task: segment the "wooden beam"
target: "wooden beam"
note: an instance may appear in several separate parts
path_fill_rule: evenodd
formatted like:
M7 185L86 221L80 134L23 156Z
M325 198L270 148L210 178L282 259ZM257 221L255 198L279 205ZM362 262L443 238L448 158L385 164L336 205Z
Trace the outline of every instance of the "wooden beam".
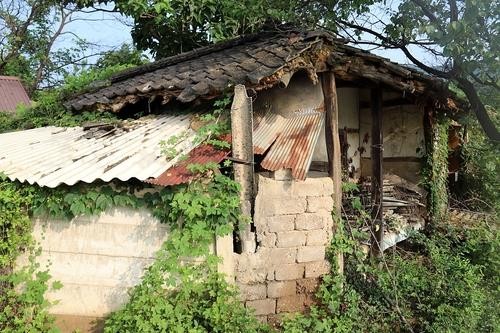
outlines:
M382 103L383 97L381 88L378 87L371 90L372 133L371 152L372 169L371 192L372 210L371 214L372 222L372 246L371 251L373 255L379 255L381 251L381 246L383 239L384 230L383 213L383 143L382 120Z
M321 74L322 80L322 86L325 108L325 130L328 161L328 172L333 181L334 191L333 198L335 211L338 217L338 221L340 221L342 198L341 184L342 180L341 157L341 150L338 125L338 101L334 71L328 71ZM338 263L339 272L343 274L343 257L340 253L337 259Z
M240 205L242 214L251 218L252 214L252 205L254 192L253 187L254 174L253 165L253 143L252 136L253 132L252 101L248 96L244 85L237 85L234 90L234 95L231 111L232 156L236 159L242 161L246 161L246 163L233 163L234 177L235 181L241 185L240 198ZM247 224L244 230L239 230L239 235L241 242L241 250L245 253L254 253L256 248L255 234L251 230L251 225Z
M334 73L331 70L322 74L322 84L325 108L325 130L328 161L328 172L334 183L334 200L335 208L340 212L342 196L341 189L341 177L342 173L341 164L341 150L338 126L338 103L335 79Z

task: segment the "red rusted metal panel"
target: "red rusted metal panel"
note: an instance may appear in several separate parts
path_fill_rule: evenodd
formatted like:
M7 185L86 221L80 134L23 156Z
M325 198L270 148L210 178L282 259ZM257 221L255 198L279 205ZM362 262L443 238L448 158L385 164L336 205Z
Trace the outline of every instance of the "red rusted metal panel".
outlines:
M146 180L145 182L153 185L166 186L172 186L187 183L195 178L197 174L194 174L188 170L188 166L192 164L206 164L212 162L219 163L225 159L230 153L230 149L218 149L209 144L203 144L190 151L187 158L167 170L162 174L159 177ZM223 140L230 143L231 140L230 136L226 136Z
M31 102L26 92L19 79L19 78L11 76L0 76L0 113L2 111L11 113L15 112L17 106L20 104L30 105Z
M261 164L263 168L272 171L283 169L291 169L293 178L300 180L304 180L312 160L313 153L324 122L324 112L311 111L299 113L290 118L285 118L284 123L279 130L280 132Z

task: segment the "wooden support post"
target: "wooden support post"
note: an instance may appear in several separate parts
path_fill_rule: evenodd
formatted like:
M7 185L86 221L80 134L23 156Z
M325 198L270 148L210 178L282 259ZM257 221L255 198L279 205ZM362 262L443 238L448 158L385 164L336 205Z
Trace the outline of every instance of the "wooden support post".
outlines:
M334 189L333 199L338 220L340 222L342 199L342 194L341 185L342 179L341 156L341 151L338 124L338 103L336 85L334 73L333 71L328 71L321 74L322 76L322 88L324 97L325 111L325 135L328 160L328 172L333 181ZM341 253L338 258L339 273L343 274L343 257Z
M235 160L243 161L248 163L233 162L233 165L235 181L241 185L240 197L242 214L251 218L252 214L252 204L254 192L253 189L254 173L253 166L253 142L252 137L253 133L252 100L248 96L244 85L236 85L234 92L234 97L231 109L232 154ZM247 224L241 227L239 236L241 240L242 252L247 253L251 253L255 252L256 244L255 234L251 231L251 225Z
M382 89L378 87L371 90L371 102L372 124L371 160L372 164L371 196L372 206L371 219L372 217L372 244L371 251L373 255L379 255L381 252L381 245L383 241L384 228L383 215L383 144L382 121Z

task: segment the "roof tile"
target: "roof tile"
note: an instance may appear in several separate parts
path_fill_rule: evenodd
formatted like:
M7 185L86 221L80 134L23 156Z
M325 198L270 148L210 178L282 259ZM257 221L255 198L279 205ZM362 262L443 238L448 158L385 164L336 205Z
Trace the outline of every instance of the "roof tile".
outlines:
M31 102L26 92L19 79L19 78L11 76L0 76L0 112L5 111L11 112L15 112L17 106L20 104L30 105Z

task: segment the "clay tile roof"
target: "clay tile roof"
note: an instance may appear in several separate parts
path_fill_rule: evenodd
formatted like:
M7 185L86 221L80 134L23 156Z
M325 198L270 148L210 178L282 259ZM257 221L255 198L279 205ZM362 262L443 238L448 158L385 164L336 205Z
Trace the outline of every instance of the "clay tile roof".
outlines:
M328 31L309 31L290 30L281 32L262 32L214 44L123 71L114 75L107 82L97 82L92 85L93 90L82 93L67 100L66 107L77 111L96 107L101 110L118 111L128 104L134 104L141 100L159 100L163 105L175 98L181 102L190 102L199 98L214 98L238 83L257 90L268 88L279 83L282 76L287 73L294 73L300 70L306 70L311 78L316 77L316 72L324 70L327 63L339 80L347 81L366 80L385 85L410 94L426 94L439 101L447 108L452 109L454 97L447 88L445 82L435 77L390 61L390 60L347 45L345 40L336 38Z
M15 112L16 108L19 104L23 104L28 105L31 103L29 98L26 92L19 79L19 78L11 76L0 76L0 112Z
M149 64L129 69L115 75L107 82L101 82L94 91L75 96L66 102L66 107L76 110L80 110L97 105L105 109L111 109L113 104L121 106L112 110L117 111L126 101L126 96L138 96L142 98L147 98L152 96L170 94L182 102L189 102L201 97L218 95L228 87L238 84L257 85L263 79L272 75L292 60L326 39L334 39L329 33L325 32L319 34L310 32L304 33L278 33L274 32L255 34L219 43L163 59Z

